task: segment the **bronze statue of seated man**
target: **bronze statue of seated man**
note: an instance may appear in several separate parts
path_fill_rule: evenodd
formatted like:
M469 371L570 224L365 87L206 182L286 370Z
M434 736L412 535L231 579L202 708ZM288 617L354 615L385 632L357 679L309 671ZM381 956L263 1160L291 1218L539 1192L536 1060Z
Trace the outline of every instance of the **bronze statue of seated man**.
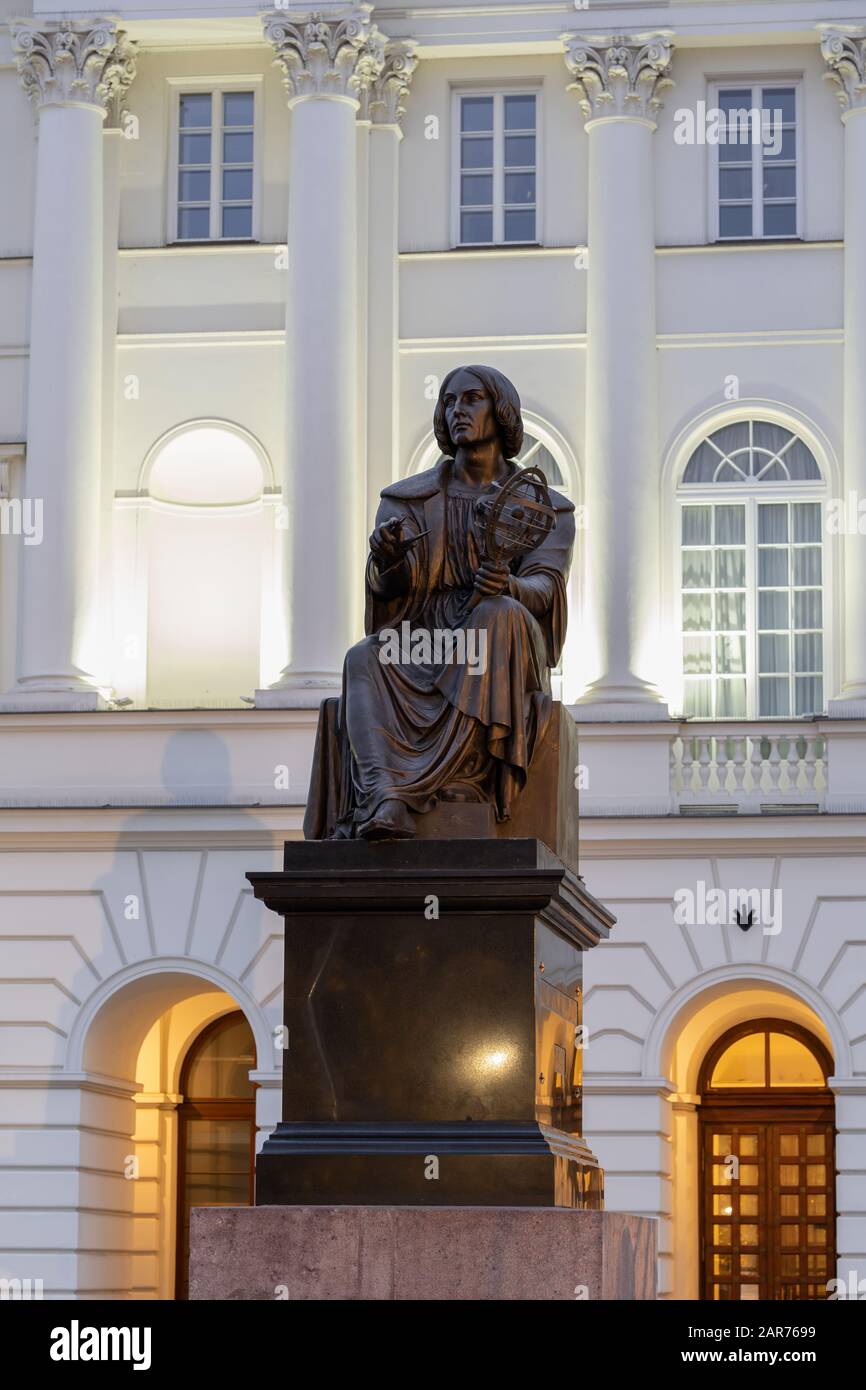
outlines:
M480 501L490 499L515 474L524 436L519 397L512 383L494 368L472 366L455 369L443 379L434 415L434 431L444 457L432 468L383 489L366 568L366 637L346 653L341 699L322 703L304 831L307 839L412 837L416 821L442 800L491 802L499 821L507 820L513 799L523 787L533 752L551 717L550 671L560 659L567 621L566 584L574 540L573 504L551 490L556 523L536 548L506 563L485 556L478 522ZM395 659L395 633L402 637L398 650L408 659Z

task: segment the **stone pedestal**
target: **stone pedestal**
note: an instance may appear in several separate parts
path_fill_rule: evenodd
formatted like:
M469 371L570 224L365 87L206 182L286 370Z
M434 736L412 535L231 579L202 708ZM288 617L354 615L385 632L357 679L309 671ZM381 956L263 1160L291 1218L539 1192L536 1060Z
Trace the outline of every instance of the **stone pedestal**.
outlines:
M263 1147L256 1164L256 1205L403 1204L430 1206L600 1207L602 1172L581 1137L581 953L607 935L614 919L586 890L579 876L537 839L421 839L409 841L288 842L282 872L248 875L257 896L285 918L285 942L283 1119Z
M546 1209L286 1206L193 1209L191 1224L190 1298L194 1300L383 1300L387 1301L438 1300L653 1300L656 1296L656 1223L652 1219L619 1213Z

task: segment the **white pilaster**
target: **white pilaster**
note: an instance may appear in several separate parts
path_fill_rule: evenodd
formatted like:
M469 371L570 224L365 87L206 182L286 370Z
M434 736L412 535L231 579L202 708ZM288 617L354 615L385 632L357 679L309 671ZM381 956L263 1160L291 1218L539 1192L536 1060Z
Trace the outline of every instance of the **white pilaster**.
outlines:
M381 489L397 477L399 294L398 242L399 148L402 137L402 121L417 60L413 41L396 41L387 44L383 69L368 91L367 103L371 122L369 151L368 310L367 341L367 519L372 525Z
M587 616L594 626L597 674L578 704L577 719L666 719L668 711L649 676L658 646L659 604L659 477L656 362L653 135L672 53L667 34L586 38L564 35L566 63L572 74L589 141L586 426L586 487L588 567Z
M866 497L866 26L855 29L822 28L821 52L828 65L826 76L835 88L845 130L844 258L844 495L853 490L860 499ZM844 616L843 681L839 698L829 700L829 715L839 718L866 718L866 536L855 533L844 537Z
M290 515L286 538L286 617L290 659L275 685L255 696L259 706L314 706L326 695L339 693L344 652L360 635L364 521L363 491L358 462L358 360L357 151L356 120L360 91L381 69L384 41L370 23L371 4L340 13L297 17L281 12L265 16L264 27L283 72L291 115L287 312L287 441L284 495Z
M133 48L110 20L94 19L84 22L13 22L11 29L21 82L33 101L38 117L38 137L28 393L27 444L24 490L27 497L44 505L44 535L41 543L21 547L17 682L0 703L1 708L93 709L100 704L99 669L102 658L97 584L100 552L103 350L103 123L107 106L134 77Z

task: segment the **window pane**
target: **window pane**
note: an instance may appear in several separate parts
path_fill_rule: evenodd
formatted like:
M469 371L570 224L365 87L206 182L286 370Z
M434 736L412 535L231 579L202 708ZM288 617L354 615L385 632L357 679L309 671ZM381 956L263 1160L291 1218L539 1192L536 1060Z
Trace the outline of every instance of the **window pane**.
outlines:
M768 160L777 159L783 161L794 160L796 153L796 129L773 131L774 138L772 142L764 148L763 156L765 167Z
M823 679L819 676L796 676L795 681L795 715L809 715L823 712L824 705L823 696Z
M779 543L786 542L788 538L788 510L786 504L761 504L758 508L758 539L760 543Z
M461 102L461 129L465 132L473 132L477 131L488 132L493 130L493 97L464 97Z
M491 212L462 212L461 217L461 241L465 243L488 243L492 241L493 229L493 220Z
M178 200L182 202L208 202L210 195L210 169L190 171L180 171L178 178Z
M790 716L790 695L788 678L760 677L759 682L759 715L777 718Z
M461 202L463 206L491 206L493 199L493 179L491 174L463 174L461 178Z
M505 204L534 203L536 191L536 178L534 173L506 173L504 183Z
M729 133L729 139L719 143L719 165L737 164L751 167L752 155L752 146L746 129L747 138L741 142L739 138L742 128L732 123Z
M745 550L736 550L718 549L715 553L716 588L742 588L745 584Z
M784 451L784 463L792 480L821 480L821 474L813 454L804 441L795 437L789 448ZM808 508L819 504L794 504L804 506ZM810 539L820 539L820 535L816 535Z
M535 210L518 211L506 210L504 220L505 242L526 242L535 240Z
M750 205L722 205L719 209L719 233L721 238L750 237L752 233L752 209Z
M809 547L802 549L795 549L793 553L794 569L794 584L799 585L820 585L822 578L821 547Z
M788 619L789 609L787 592L760 591L758 597L758 628L763 630L782 629L787 630L789 623Z
M759 672L764 673L787 673L789 669L789 638L787 634L760 634L759 639Z
M188 134L184 133L180 135L179 161L181 165L194 164L206 164L210 163L211 141L211 134Z
M505 167L514 167L535 166L535 136L528 135L526 136L505 136Z
M728 89L719 93L718 100L718 108L724 112L744 108L748 109L751 105L751 88L747 87L739 89Z
M200 240L209 238L210 218L209 208L180 208L178 212L178 239L189 239Z
M763 193L766 198L794 198L796 194L796 172L795 167L786 165L776 167L764 165L763 174Z
M229 238L249 238L252 234L252 206L236 206L232 205L223 207L222 214L222 236Z
M223 126L252 126L254 122L253 110L255 105L252 92L233 92L224 94L223 105Z
M255 1089L249 1079L249 1073L256 1065L255 1047L250 1027L245 1018L238 1018L212 1032L194 1044L186 1079L186 1097L211 1099L252 1097Z
M746 680L734 679L722 679L717 682L717 717L722 718L744 718L746 714Z
M223 171L222 192L223 199L229 201L252 200L252 169L240 170L231 169Z
M821 633L809 633L795 636L794 640L795 660L795 672L821 672L823 668L823 641Z
M251 163L253 158L253 132L225 132L223 138L223 162L228 163Z
M794 627L800 629L813 629L822 627L822 594L820 590L806 590L794 592Z
M764 204L764 236L796 236L796 206L793 202L789 204Z
M711 658L711 638L705 637L685 636L683 640L683 653L684 673L695 675L708 674L712 671Z
M745 540L745 509L742 505L730 506L714 507L715 529L715 540L717 544L743 544Z
M682 513L682 541L684 545L709 545L712 540L712 508L708 506L685 506Z
M196 127L211 127L211 97L210 93L181 95L179 103L179 123L181 128Z
M781 1033L772 1032L770 1036L770 1086L824 1086L823 1072L813 1053L800 1040Z
M762 97L762 110L770 112L773 118L781 123L792 123L795 119L795 91L792 87L763 88Z
M746 669L746 649L744 636L717 636L716 641L716 651L717 671L723 674L744 674Z
M712 601L711 594L683 594L683 631L709 631L711 627Z
M775 549L759 548L758 555L758 581L760 586L788 586L788 552L786 548Z
M684 712L687 717L700 718L712 718L712 686L710 680L686 680L684 686Z
M793 539L797 542L821 541L821 507L819 503L795 503L792 508L793 516Z
M535 97L530 95L505 96L505 130L531 130L535 128Z
M715 1065L710 1082L711 1087L761 1087L765 1085L765 1064L764 1033L754 1033L737 1040L726 1049Z
M752 176L750 167L743 168L722 168L719 172L719 196L723 199L739 199L750 200L752 190Z
M712 550L687 550L682 552L682 587L704 589L712 587Z
M467 169L491 169L493 164L493 140L484 136L480 138L464 138L461 142L461 150L462 168Z
M716 597L716 626L719 631L744 631L746 624L746 618L745 595L733 593L719 593Z

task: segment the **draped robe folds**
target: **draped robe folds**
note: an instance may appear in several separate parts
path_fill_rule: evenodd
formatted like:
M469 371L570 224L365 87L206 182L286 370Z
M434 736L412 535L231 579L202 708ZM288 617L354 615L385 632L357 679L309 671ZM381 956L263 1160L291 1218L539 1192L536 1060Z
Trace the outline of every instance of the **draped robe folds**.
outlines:
M346 653L341 700L326 700L321 708L304 829L306 839L353 837L386 800L400 800L415 813L429 812L443 793L471 800L493 800L498 820L507 820L512 800L524 785L533 752L551 716L550 670L560 660L567 619L566 584L574 539L573 504L551 490L557 524L536 550L513 561L507 591L484 598L467 613L480 556L472 519L475 502L484 493L453 478L452 460L442 460L433 468L384 488L375 525L400 517L404 539L427 532L407 553L404 567L381 572L372 554L367 561L365 638ZM434 640L437 633L459 634L463 629L469 660L448 660ZM388 660L396 639L413 660ZM408 584L394 584L408 569Z

